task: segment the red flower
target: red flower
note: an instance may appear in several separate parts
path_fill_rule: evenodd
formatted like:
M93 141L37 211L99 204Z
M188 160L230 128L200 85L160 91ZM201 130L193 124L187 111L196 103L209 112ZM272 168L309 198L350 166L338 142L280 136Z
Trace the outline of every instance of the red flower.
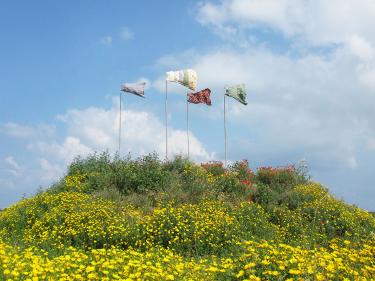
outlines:
M245 179L246 180L242 180L241 183L245 185L250 189L254 186L252 186L252 182L250 182L250 181Z

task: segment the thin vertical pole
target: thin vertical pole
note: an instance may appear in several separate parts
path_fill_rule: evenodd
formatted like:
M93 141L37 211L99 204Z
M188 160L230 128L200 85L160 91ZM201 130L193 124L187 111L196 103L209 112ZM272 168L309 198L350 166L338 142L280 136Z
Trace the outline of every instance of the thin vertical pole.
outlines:
M165 159L167 162L168 158L168 139L167 118L167 92L168 86L167 88L168 83L166 79L165 90L165 139Z
M189 138L189 103L187 99L186 101L186 108L187 116L186 114L187 120L186 119L187 125L187 146L188 158L189 160L190 153Z
M226 102L225 91L224 94L224 138L225 154L225 160L224 165L225 163L225 169L227 165L227 139L226 122Z
M119 110L119 138L118 149L119 155L120 157L121 149L121 125L122 119L121 121L122 109L122 94L120 91L119 101L120 99Z

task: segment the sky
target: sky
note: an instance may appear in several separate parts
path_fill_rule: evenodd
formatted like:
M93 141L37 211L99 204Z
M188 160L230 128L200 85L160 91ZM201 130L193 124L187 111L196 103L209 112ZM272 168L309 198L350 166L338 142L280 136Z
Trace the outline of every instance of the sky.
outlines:
M165 151L164 97L165 93L165 72L189 68L196 70L198 77L198 89L210 88L213 106L191 105L189 111L190 156L197 163L224 159L223 94L225 85L246 84L248 105L244 106L233 99L227 99L228 161L247 159L253 169L263 166L307 165L312 179L323 184L338 198L368 210L375 210L375 186L374 182L375 146L375 1L368 0L257 0L103 1L88 0L46 1L2 0L0 7L0 208L4 208L24 197L31 196L39 189L47 187L64 176L67 166L77 156L106 151L114 155L118 148L119 99L121 83L146 81L145 99L129 94L122 95L122 154L135 157L156 151L163 159ZM169 157L186 154L186 88L176 83L169 83L168 99Z

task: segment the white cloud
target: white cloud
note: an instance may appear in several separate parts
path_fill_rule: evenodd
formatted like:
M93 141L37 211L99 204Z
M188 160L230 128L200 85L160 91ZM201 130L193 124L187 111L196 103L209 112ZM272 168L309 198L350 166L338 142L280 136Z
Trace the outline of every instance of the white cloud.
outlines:
M261 48L253 48L241 52L233 50L217 51L200 54L195 53L190 57L176 55L172 60L178 67L190 63L199 75L199 85L208 85L212 90L213 108L209 118L222 119L222 95L224 85L242 82L247 84L249 105L245 107L229 99L227 108L229 121L241 127L232 138L232 142L253 137L256 131L256 145L252 145L245 141L247 146L235 145L234 150L242 149L242 154L256 155L285 155L293 151L300 153L299 158L311 156L307 160L313 159L314 165L327 167L324 163L340 167L356 168L359 164L356 158L356 152L362 149L362 143L367 143L370 135L375 134L375 117L371 108L375 101L375 97L370 90L363 90L362 74L357 71L357 60L353 59L351 52L345 49L340 49L328 56L322 56L309 54L298 58L292 58L286 55L274 54L269 50ZM202 116L207 117L207 112L201 112ZM160 83L158 79L154 84Z
M9 189L13 188L15 186L14 182L9 179L6 179L0 178L0 193L1 191L3 192L7 190L8 190L9 193ZM1 206L0 208L1 210Z
M365 60L370 60L374 58L374 49L369 42L365 39L357 35L354 35L349 38L348 37L347 43L349 48L352 53L362 60L367 61Z
M18 132L10 135L14 137L28 137L29 142L27 146L34 159L21 165L11 156L7 156L0 163L4 168L0 170L0 191L1 195L12 187L12 193L10 197L4 198L0 197L0 207L5 206L17 200L23 194L30 194L35 191L38 186L47 186L62 177L67 167L76 156L85 156L96 151L97 152L107 151L112 154L118 150L118 126L119 116L117 99L113 98L113 105L109 108L91 107L80 110L75 109L69 110L56 118L63 122L67 131L66 137L61 141L47 137L42 134L35 134L35 130L29 130L29 134L19 134L26 128L35 128L19 125L6 126L12 128L12 132ZM165 127L158 117L149 112L127 109L122 111L122 138L121 151L124 156L130 152L133 158L156 151L163 159L165 150ZM187 155L186 131L168 127L169 158L177 154ZM200 161L207 161L213 159L214 154L208 152L194 134L190 131L190 155L193 160Z
M197 20L203 24L218 28L228 27L238 30L242 29L269 28L281 32L289 37L294 37L298 36L311 43L316 45L337 43L345 43L348 37L356 35L371 39L373 45L375 42L375 36L371 27L375 25L375 2L371 0L333 0L329 1L323 0L225 0L216 5L207 1L200 4L198 8L198 15Z
M359 78L363 85L368 87L372 92L375 90L375 66L371 67L365 66L362 65L357 68L358 69L358 73L360 76Z
M375 151L375 137L370 138L372 137L370 137L367 141L366 146L369 150L371 150Z
M6 170L6 171L10 173L14 176L17 177L21 175L23 170L23 168L17 163L13 157L14 156L8 156L4 158L4 161L8 167Z
M347 163L348 167L353 169L358 167L358 163L356 158L354 156L350 156L347 160Z
M30 138L34 136L35 135L35 131L33 128L26 126L21 125L14 123L10 122L3 125L1 131L6 134L10 136L12 136L20 138Z
M28 147L31 151L35 152L39 155L43 155L44 157L48 157L53 160L57 161L66 165L72 161L74 157L79 156L77 155L85 156L94 151L87 146L81 143L80 139L74 136L67 136L61 145L55 141L50 142L42 140L32 143Z
M35 191L38 186L47 186L62 177L67 167L75 157L80 156L84 157L91 153L107 151L113 155L118 149L119 106L117 97L112 97L113 104L110 108L92 107L79 110L75 109L68 110L65 114L57 116L57 120L61 121L66 130L66 134L60 142L55 136L55 126L49 125L26 126L14 123L7 123L2 126L1 132L12 138L21 138L28 141L27 147L31 155L25 163L19 164L14 157L10 155L5 157L0 162L0 190L1 194L12 188L12 195L6 198L0 198L0 207L15 201L23 194L30 194ZM131 109L128 104L122 112L122 134L121 151L123 156L130 153L133 158L157 151L162 160L165 154L165 127L156 115L148 111L142 111ZM186 155L187 149L186 131L168 126L168 157L171 158L175 155ZM216 155L208 152L194 134L190 131L190 155L192 160L201 161L211 160ZM148 81L148 79L140 77L137 81Z
M234 50L218 51L192 56L188 61L195 61L194 67L199 74L200 83L206 83L221 91L224 84L244 81L248 86L250 104L245 109L238 105L232 105L230 115L236 116L236 124L241 123L248 126L250 135L252 129L259 132L256 137L263 144L259 147L252 146L253 141L241 140L248 145L247 150L276 156L298 151L303 152L308 159L314 159L315 163L329 163L335 167L343 166L355 170L359 165L356 154L364 149L372 149L375 130L375 117L371 108L375 101L375 61L374 57L375 43L375 33L371 30L375 23L375 2L370 0L357 1L353 0L336 0L332 1L316 0L225 0L220 2L206 1L199 5L197 20L203 25L210 27L223 38L237 46L241 44L246 47L242 51ZM272 30L284 36L291 46L284 54L276 54L264 47L257 47L251 39L254 30L265 32ZM316 46L331 47L324 54L314 53L310 48ZM299 47L304 55L292 56ZM231 32L222 35L226 28L231 28ZM244 37L251 44L243 44ZM181 59L182 64L188 60Z
M151 82L148 78L144 77L139 77L141 78L137 79L136 83L138 83L145 82L146 84L145 86L145 90L147 90L151 88Z
M70 110L64 115L58 118L65 122L69 135L79 140L82 145L95 151L100 151L107 150L113 154L118 148L119 114L117 101L116 99L113 107L108 109L93 107L82 110ZM137 156L155 151L163 157L165 150L165 127L156 116L149 112L143 111L129 110L122 110L122 153L126 154L130 152L133 156ZM169 157L176 154L186 154L186 132L169 127L169 134L168 138L169 150ZM204 148L197 138L190 131L190 154L193 159L202 160L209 160L212 156ZM63 146L65 149L70 146ZM48 147L43 150L49 150ZM75 147L80 147L76 144ZM68 153L61 153L65 155Z
M112 37L108 35L108 36L101 37L99 41L101 44L106 45L111 45L112 43Z
M129 40L133 38L134 36L133 32L127 27L123 27L120 33L120 37L125 40Z
M53 136L54 136L55 130L55 126L51 125L41 124L33 126L29 126L21 125L13 122L9 122L4 124L0 127L0 132L13 137L24 139L34 139L40 137L49 138Z
M40 168L40 174L39 172L40 178L40 183L49 185L52 182L57 180L63 176L63 173L65 169L65 167L61 166L62 165L52 163L46 159L45 158L41 158L38 160Z
M168 96L169 95L180 94L178 95L186 94L187 91L191 91L189 90L177 83L173 82L168 82L167 87ZM163 93L164 96L166 89L166 81L164 76L161 76L156 79L156 80L152 82L152 87L156 89L159 93Z

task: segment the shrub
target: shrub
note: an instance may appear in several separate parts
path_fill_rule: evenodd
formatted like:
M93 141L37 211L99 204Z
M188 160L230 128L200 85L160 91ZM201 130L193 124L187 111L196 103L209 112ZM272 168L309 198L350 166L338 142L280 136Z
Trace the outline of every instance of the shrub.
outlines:
M138 214L132 207L120 208L113 203L105 200L81 193L71 192L63 192L56 195L44 193L32 199L24 200L23 204L15 205L7 210L9 211L1 215L0 220L0 224L7 227L4 228L2 233L6 239L10 241L17 237L22 244L31 245L35 245L47 249L51 248L56 249L62 249L69 246L87 248L99 248L114 245L126 247L130 246L138 240L141 229L137 226Z
M184 170L187 165L192 164L192 162L187 158L183 156L179 155L176 155L172 161L168 161L163 164L163 168L166 170L170 172L183 173Z
M309 202L318 201L329 195L328 189L317 183L311 183L309 184L304 184L295 186L294 188L286 193L283 199L283 204L288 206L288 208L293 210L297 208L303 204Z
M163 166L156 153L150 154L139 158L133 161L129 156L124 159L117 156L111 159L107 152L100 154L93 154L84 159L82 158L76 158L68 169L68 173L63 182L58 185L51 188L50 192L74 191L90 193L102 190L114 188L126 195L132 193L145 193L153 191L165 190L171 177L171 173Z
M262 183L258 183L256 184L255 185L254 198L254 202L266 207L269 205L276 205L280 197L280 194L274 189L273 189L268 185Z
M177 207L170 205L164 207L160 209L155 209L153 215L149 216L146 222L146 245L159 245L163 247L170 248L179 253L198 256L215 254L218 255L223 255L228 252L237 250L239 241L247 239L255 239L260 240L265 238L276 239L278 234L278 228L268 221L268 216L260 206L253 203L243 203L239 206L235 207L230 207L226 204L215 201L204 201L198 204L184 204Z
M270 220L273 224L278 225L280 237L282 237L282 241L290 245L300 245L306 247L310 246L310 242L314 243L314 241L319 238L315 237L317 233L311 230L309 224L305 221L303 216L297 211L290 210L284 206L274 206L269 209Z
M293 187L298 181L298 176L296 170L293 166L288 166L286 167L281 167L277 168L269 167L260 167L257 171L256 177L258 181L264 184L271 185L280 185L286 187Z
M82 175L87 174L97 173L102 174L106 173L110 170L111 158L108 152L104 152L99 154L95 153L90 155L85 158L80 157L76 157L73 161L68 167L68 176L80 174ZM130 159L128 158L125 162L126 162Z
M225 173L225 169L222 162L218 161L213 161L206 163L200 165L206 170L206 171L214 176L219 176Z
M237 176L239 180L243 181L245 180L251 182L253 182L255 178L255 176L253 172L249 167L249 164L247 160L241 160L243 161L238 161L229 167L229 170Z
M354 206L350 206L341 201L334 199L329 193L325 197L303 203L297 210L304 218L304 221L310 222L310 230L322 233L327 237L326 241L336 238L348 239L354 241L358 241L364 237L369 237L375 228L375 220L370 213L364 211Z
M135 161L124 162L120 159L116 159L111 166L112 170L107 177L109 182L124 194L129 194L133 192L140 193L146 193L152 191L161 191L165 189L168 182L169 173L163 169L162 165L156 154L152 154L139 158Z
M279 231L278 227L274 224L270 222L270 216L259 204L244 202L238 208L234 208L234 215L240 226L241 232L241 238L245 240L259 240L263 239L268 240L279 240Z
M240 182L240 181L236 176L236 175L230 173L226 173L216 178L215 183L215 187L218 191L228 193L232 193L243 194L247 191L246 189L246 185Z

